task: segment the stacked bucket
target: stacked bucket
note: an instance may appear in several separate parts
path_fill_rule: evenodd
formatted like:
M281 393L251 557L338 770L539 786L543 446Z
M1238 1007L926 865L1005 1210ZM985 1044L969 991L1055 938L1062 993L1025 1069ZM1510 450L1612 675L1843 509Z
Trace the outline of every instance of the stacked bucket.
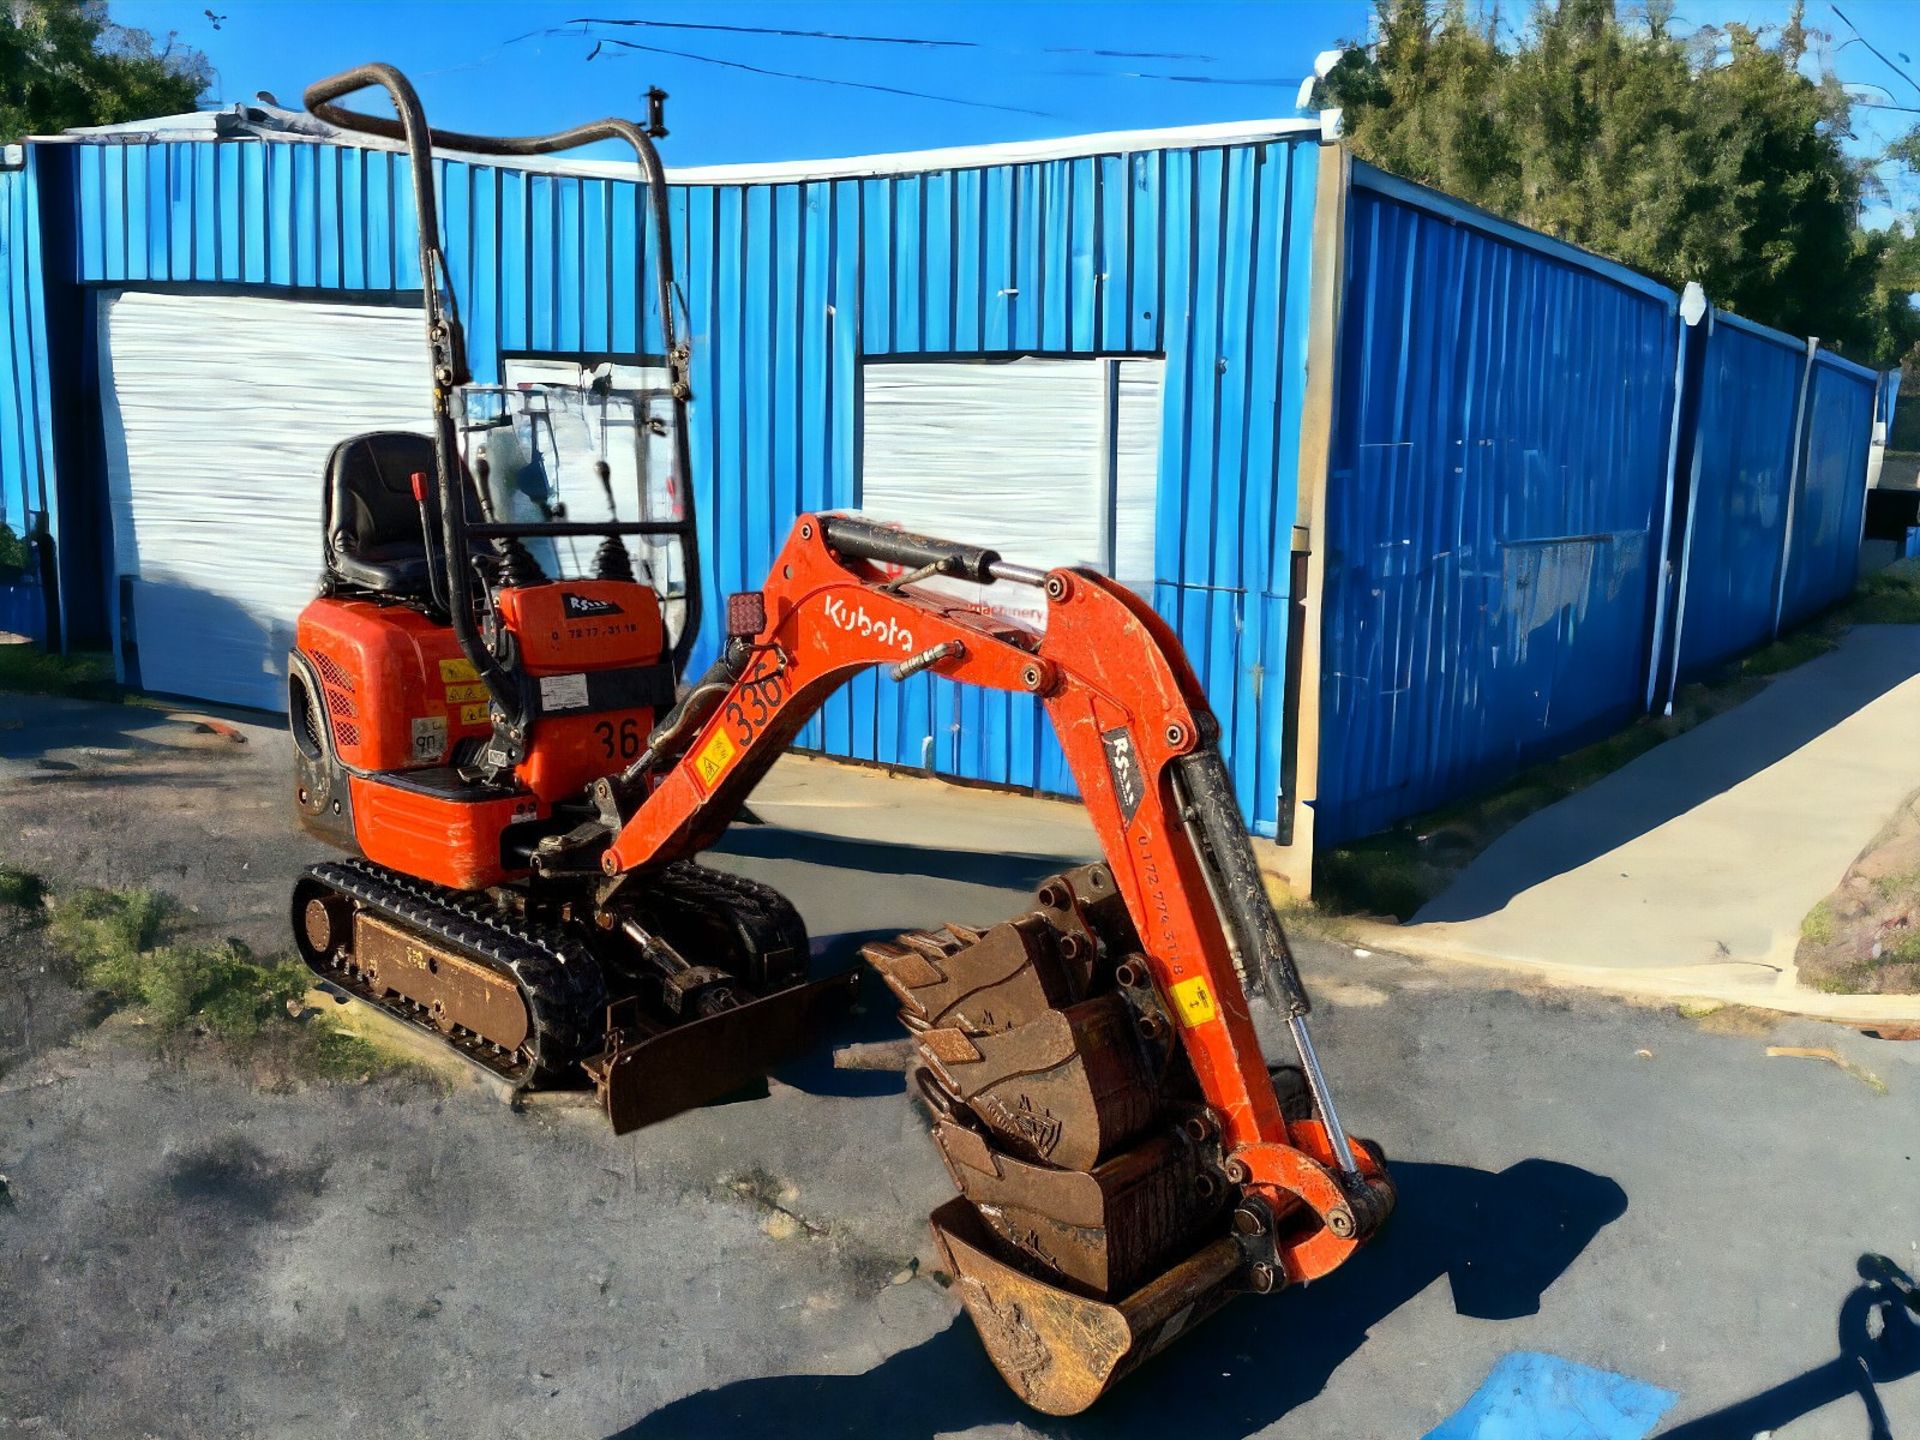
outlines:
M1097 863L1054 876L1039 887L1031 912L983 931L953 925L868 945L863 952L897 996L917 1053L912 1079L933 1117L933 1135L960 1195L934 1212L932 1225L967 1307L997 1368L1027 1402L1048 1413L1074 1413L1243 1287L1245 1259L1227 1224L1230 1196L1217 1137L1175 1029L1151 982L1139 939L1107 867ZM1283 1103L1298 1104L1290 1071L1281 1080Z

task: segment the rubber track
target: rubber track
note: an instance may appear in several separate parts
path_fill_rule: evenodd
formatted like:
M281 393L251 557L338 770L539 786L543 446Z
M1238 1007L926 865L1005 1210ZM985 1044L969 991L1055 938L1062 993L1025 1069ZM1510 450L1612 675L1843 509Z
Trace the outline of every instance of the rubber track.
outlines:
M679 903L689 903L743 918L752 932L753 943L759 950L788 949L794 953L798 979L806 976L809 957L809 938L803 919L787 897L773 887L749 878L687 860L665 865L656 875L640 877L635 883L650 892L671 894Z
M305 876L410 929L444 940L458 951L514 979L532 1018L529 1039L514 1056L500 1056L489 1044L456 1042L456 1050L523 1088L579 1081L578 1062L599 1048L604 1032L606 993L598 962L582 944L558 929L511 920L480 897L408 877L363 859L346 859L309 866ZM362 999L446 1042L447 1034L411 1010L395 1007L343 973L326 976Z

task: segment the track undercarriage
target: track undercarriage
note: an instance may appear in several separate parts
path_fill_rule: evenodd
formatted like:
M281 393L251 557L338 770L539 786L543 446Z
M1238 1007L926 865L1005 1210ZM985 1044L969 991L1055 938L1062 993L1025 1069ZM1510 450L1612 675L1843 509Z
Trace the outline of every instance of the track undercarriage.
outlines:
M619 1132L736 1090L799 1046L852 995L852 974L807 981L809 943L803 920L781 894L759 882L691 862L668 864L646 883L629 886L618 907L597 909L562 899L531 900L523 888L467 893L430 884L359 858L312 865L294 889L292 917L297 949L314 974L397 1020L430 1034L481 1068L521 1089L594 1087ZM702 1065L686 1065L688 1052L704 1056Z

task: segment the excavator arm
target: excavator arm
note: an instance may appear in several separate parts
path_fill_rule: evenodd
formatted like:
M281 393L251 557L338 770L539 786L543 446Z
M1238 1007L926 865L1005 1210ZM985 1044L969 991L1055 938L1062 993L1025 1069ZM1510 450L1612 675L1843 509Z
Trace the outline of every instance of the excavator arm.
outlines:
M664 722L627 775L603 783L603 811L620 786L641 788L601 861L610 894L630 875L700 852L718 839L767 769L833 692L868 666L887 665L896 680L927 670L960 683L1034 696L1045 708L1076 781L1135 933L1159 1012L1171 1020L1205 1105L1194 1134L1214 1128L1221 1173L1236 1191L1230 1236L1215 1243L1202 1291L1235 1285L1260 1291L1316 1278L1339 1266L1392 1209L1393 1188L1376 1153L1343 1131L1306 1027L1310 1003L1260 877L1216 744L1218 726L1168 624L1132 592L1085 569L1030 570L1002 563L995 552L905 533L845 515L799 516L762 592L732 597L728 646L713 668ZM1253 1025L1248 996L1266 996L1285 1016L1311 1103L1296 1119L1285 1116ZM936 576L1041 600L1045 623L927 589ZM1015 1385L1041 1408L1080 1408L1132 1363L1114 1365L1055 1396L1029 1373ZM1123 1328L1122 1354L1152 1353L1154 1336ZM1005 1373L990 1321L968 1300ZM1084 1329L1086 1317L1060 1317L1060 1324ZM1032 1354L1024 1336L1010 1350Z

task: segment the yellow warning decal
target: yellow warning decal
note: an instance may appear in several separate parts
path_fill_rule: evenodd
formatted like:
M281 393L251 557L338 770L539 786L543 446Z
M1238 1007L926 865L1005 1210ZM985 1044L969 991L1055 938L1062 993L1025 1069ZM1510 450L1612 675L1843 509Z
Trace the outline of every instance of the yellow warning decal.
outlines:
M693 769L704 789L711 791L734 759L737 753L735 745L724 729L717 729L696 755Z
M443 683L448 685L473 682L479 679L478 673L470 661L461 659L443 659L438 662L440 676Z
M445 697L448 704L466 704L487 699L487 690L483 683L458 683L447 685L445 692Z
M485 703L463 705L460 709L460 722L465 725L486 724L489 719L489 706Z
M1194 976L1174 984L1169 991L1183 1028L1193 1028L1213 1020L1217 1013L1215 1001L1205 976Z

